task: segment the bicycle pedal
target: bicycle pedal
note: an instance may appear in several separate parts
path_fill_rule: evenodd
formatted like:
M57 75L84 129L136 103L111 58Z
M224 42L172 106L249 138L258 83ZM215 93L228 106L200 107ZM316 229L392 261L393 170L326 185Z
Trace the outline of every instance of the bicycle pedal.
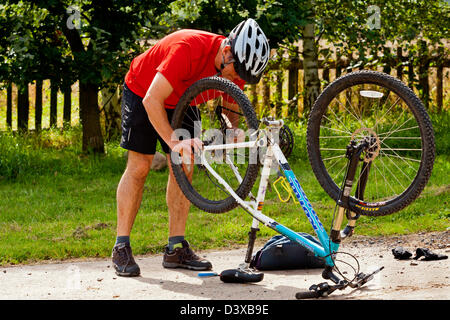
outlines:
M356 287L360 288L362 286L366 283L372 280L373 280L375 274L379 272L383 269L384 269L384 266L383 266L368 274L361 272L356 276L357 280L356 284L355 282Z
M327 291L330 287L328 283L326 282L322 282L324 283L315 284L311 285L309 289L311 291Z

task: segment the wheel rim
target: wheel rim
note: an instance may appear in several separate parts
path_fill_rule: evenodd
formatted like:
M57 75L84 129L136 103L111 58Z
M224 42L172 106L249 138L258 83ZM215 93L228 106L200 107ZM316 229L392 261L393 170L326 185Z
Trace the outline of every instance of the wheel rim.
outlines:
M235 92L231 92L225 88L218 89L218 84L213 82L199 89L193 90L185 101L184 105L187 110L195 105L194 112L188 112L178 118L175 128L190 128L191 132L194 128L196 136L206 145L215 145L233 142L244 142L254 139L255 125L249 124L245 116L240 97ZM248 148L242 148L229 150L206 152L208 163L236 193L245 198L242 193L243 185L242 181L247 182L249 169L252 165L257 166L254 155L256 151ZM211 204L220 206L235 207L236 203L222 184L206 169L198 155L194 158L194 172L192 180L189 184L193 188L189 190L198 198ZM233 131L228 127L232 125L242 131L236 140L232 138ZM194 127L191 122L195 121Z
M318 139L320 158L326 172L336 187L341 185L345 174L345 169L348 161L345 157L346 147L353 138L357 143L366 139L370 140L371 149L363 152L363 160L371 163L368 175L368 181L364 194L364 201L368 203L387 203L397 198L407 191L414 182L417 177L422 165L424 150L422 133L413 109L408 106L404 97L380 84L356 84L342 90L334 96L322 113ZM363 172L357 171L352 192L354 194Z

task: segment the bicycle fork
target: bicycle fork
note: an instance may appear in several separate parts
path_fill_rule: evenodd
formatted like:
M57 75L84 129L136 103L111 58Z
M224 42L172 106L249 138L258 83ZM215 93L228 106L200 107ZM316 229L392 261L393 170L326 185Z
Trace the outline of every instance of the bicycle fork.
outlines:
M337 202L338 208L338 212L333 222L332 229L330 233L331 245L332 245L331 252L336 252L342 239L352 236L356 221L360 215L350 211L349 199L357 169L359 162L363 161L361 171L356 190L356 198L363 200L363 196L367 182L368 175L371 165L371 161L366 162L361 159L361 154L369 145L369 141L364 141L358 144L353 141L351 141L347 148L346 156L349 160L347 171L345 176L341 193ZM325 296L338 289L342 290L349 286L353 288L358 288L372 279L375 274L381 271L383 267L379 268L370 274L358 273L355 283L342 280L333 273L333 267L327 265L321 276L326 280L330 280L336 284L332 287L326 283L311 286L310 292L299 292L296 296L298 299ZM340 230L345 213L347 217L348 223L344 230Z
M338 208L338 212L333 224L330 237L333 242L339 244L341 240L352 235L356 224L356 221L360 215L350 211L349 199L358 165L361 160L360 158L362 153L368 146L368 142L364 141L358 144L353 141L351 141L347 148L346 156L349 160L349 163L344 181L344 185L337 202ZM363 195L366 187L367 179L371 164L372 163L363 161L361 172L356 191L357 198L363 200ZM344 230L341 230L344 214L348 218L348 223Z

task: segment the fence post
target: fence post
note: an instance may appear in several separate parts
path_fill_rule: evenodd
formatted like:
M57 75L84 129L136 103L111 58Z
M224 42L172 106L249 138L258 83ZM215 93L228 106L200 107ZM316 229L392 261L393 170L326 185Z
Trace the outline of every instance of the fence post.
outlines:
M327 61L324 61L324 64L322 74L322 79L325 83L325 86L329 84L330 82L330 68Z
M338 48L336 48L336 57L335 66L336 74L336 78L338 78L340 77L342 72L341 61L341 56L340 49Z
M40 131L42 127L42 105L43 101L42 99L43 81L41 80L37 80L36 82L35 95L35 127L36 131Z
M427 45L426 41L421 40L419 47L419 83L420 91L419 93L421 99L424 103L427 110L429 106L429 82L428 77L429 69L428 71L429 65L429 58Z
M398 46L400 47L397 47L397 66L396 68L397 78L402 81L403 75L403 58L402 47Z
M414 90L415 75L414 68L414 57L409 52L408 63L408 85L412 91L413 90Z
M71 87L70 85L65 88L64 89L64 96L63 115L63 124L66 125L66 123L69 127L71 124Z
M265 109L268 108L270 109L270 87L268 81L268 77L266 74L262 79L262 90L263 88L262 97L263 95L262 105L260 109L260 116L261 116Z
M386 47L383 47L383 72L387 74L390 74L391 72L391 55L390 48Z
M442 112L443 110L443 69L444 49L442 46L438 48L438 53L437 74L436 94L437 112Z
M50 128L57 125L57 98L58 90L57 86L53 84L53 81L51 81L50 88Z
M12 85L10 82L7 87L7 106L6 119L7 127L12 128Z
M27 130L28 128L29 110L29 95L28 84L24 84L26 85L20 85L18 88L17 110L18 128L20 130Z
M299 57L298 48L296 48L297 50L291 60L290 66L288 72L288 100L290 101L297 95L298 91L298 84L299 76L298 78L299 68L298 70ZM296 109L297 110L299 106L295 103Z
M275 74L276 78L276 91L274 95L275 101L275 117L279 117L282 113L282 104L283 98L282 100L283 86L283 69L278 69Z

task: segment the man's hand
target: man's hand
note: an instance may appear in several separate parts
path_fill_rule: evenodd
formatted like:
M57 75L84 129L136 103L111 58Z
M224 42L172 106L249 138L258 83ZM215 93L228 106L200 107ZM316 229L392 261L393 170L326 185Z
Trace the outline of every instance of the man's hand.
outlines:
M193 138L195 139L191 139L183 140L177 143L172 149L173 152L176 152L180 154L182 158L182 162L186 164L190 164L193 163L194 157L194 153L198 152L202 149L203 145L203 144L199 138Z
M234 128L232 129L227 129L226 132L226 142L229 143L235 143L244 142L245 140L245 133L242 129L238 128Z

